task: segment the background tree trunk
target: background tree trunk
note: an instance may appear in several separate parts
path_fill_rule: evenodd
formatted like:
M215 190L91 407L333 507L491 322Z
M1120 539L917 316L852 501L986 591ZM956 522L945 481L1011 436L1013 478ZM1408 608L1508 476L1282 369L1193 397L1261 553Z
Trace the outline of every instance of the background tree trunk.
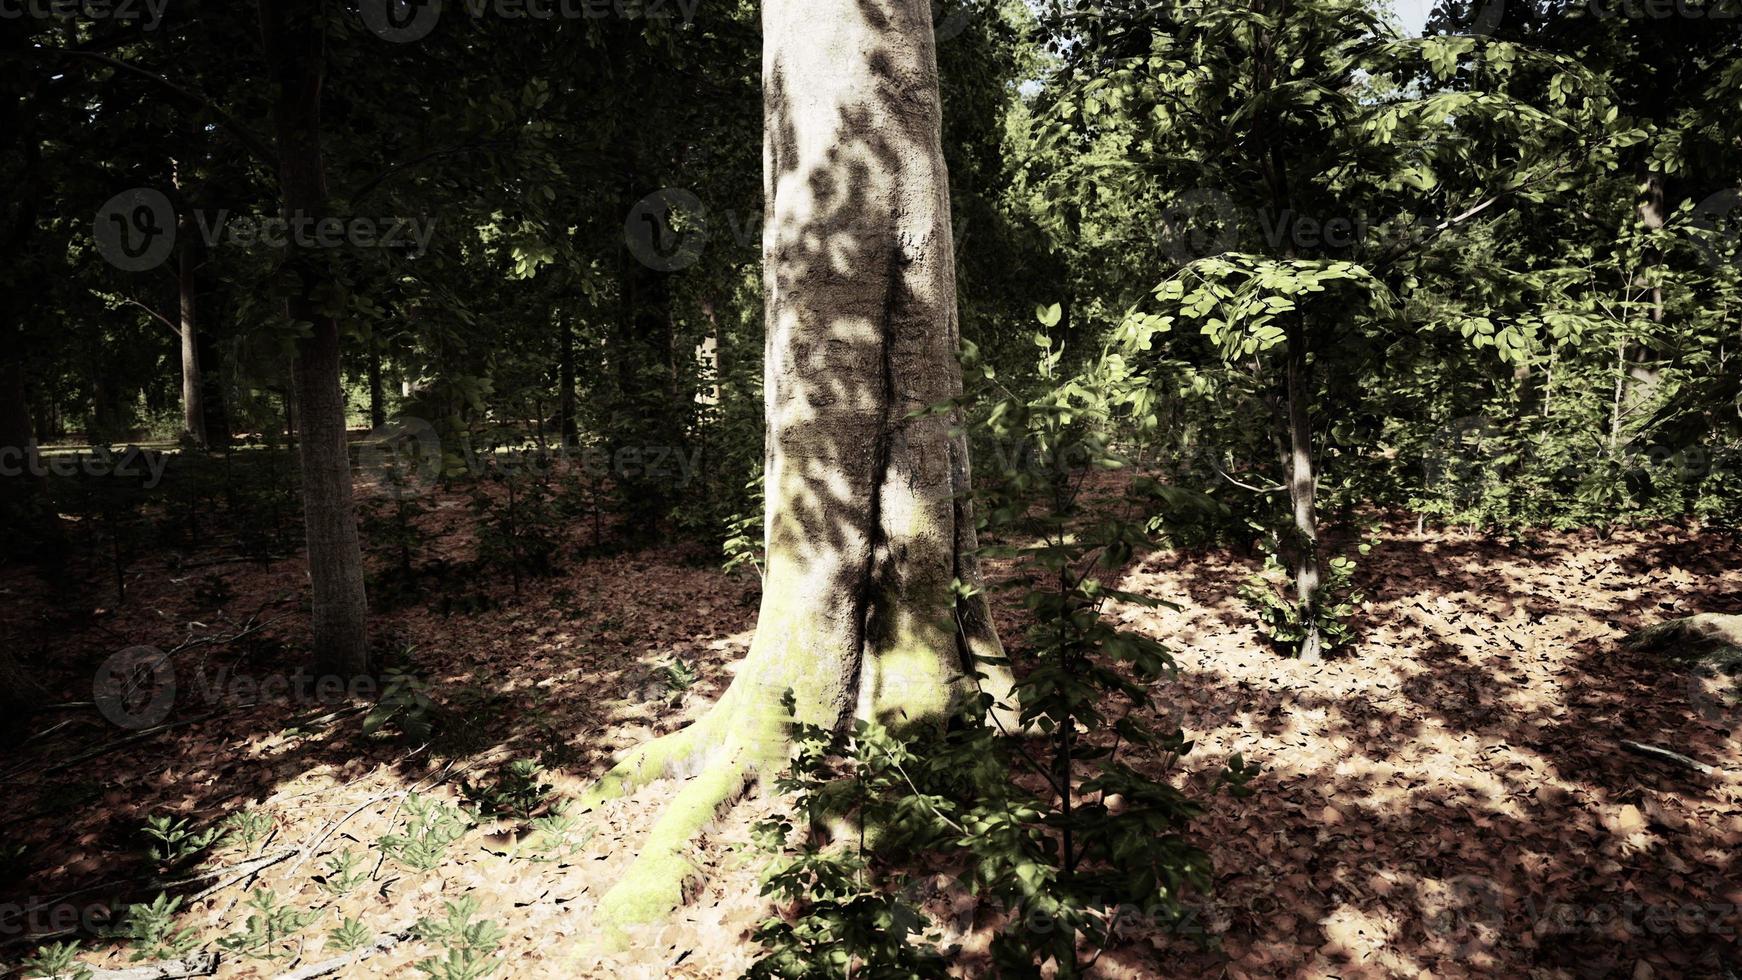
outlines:
M369 397L370 426L373 430L380 431L385 427L387 420L382 360L379 335L372 331L368 343L367 378Z
M797 720L832 727L865 717L904 727L937 724L975 690L976 659L1003 655L983 599L956 604L952 581L978 582L965 434L953 416L912 414L961 394L954 261L934 43L927 0L766 0L764 6L766 382L767 569L758 626L749 654L728 691L701 722L633 752L593 789L593 801L616 795L669 773L700 773L674 797L629 873L601 902L607 922L648 922L681 903L684 881L695 873L683 855L692 836L755 775L785 763L784 692L793 691ZM989 679L995 696L1009 698L1008 673Z
M198 447L208 446L204 400L205 386L203 381L200 360L197 271L199 262L194 223L190 215L183 215L178 236L178 277L181 377L184 435Z
M197 355L203 387L202 396L206 444L211 449L228 449L232 442L224 368L224 360L220 352L220 346L210 328L197 331ZM217 304L208 301L207 310L213 309Z
M559 333L559 391L558 424L561 442L565 449L574 448L578 443L578 429L576 419L576 373L573 326L567 315L563 315Z
M1318 544L1319 535L1316 514L1316 476L1313 453L1310 411L1310 369L1303 329L1297 326L1291 330L1287 346L1287 407L1290 448L1289 491L1293 514L1293 557L1297 607L1305 634L1298 655L1302 661L1316 662L1322 653L1322 638L1317 619L1322 572Z
M316 298L326 276L319 257L295 250L290 254L301 288L286 302L291 320L309 325L309 334L297 342L292 377L301 464L309 571L313 590L314 651L316 666L322 671L350 677L367 671L366 597L346 438L346 411L340 383L340 340L337 320L322 310ZM273 113L284 214L291 221L318 219L325 212L327 193L320 139L320 101L323 77L324 37L319 4L294 0L259 0L263 43L275 86Z

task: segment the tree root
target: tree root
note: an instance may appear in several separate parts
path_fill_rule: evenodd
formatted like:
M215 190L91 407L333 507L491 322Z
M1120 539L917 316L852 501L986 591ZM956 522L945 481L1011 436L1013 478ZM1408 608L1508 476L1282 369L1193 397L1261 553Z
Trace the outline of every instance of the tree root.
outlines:
M737 802L761 775L785 765L790 745L786 732L787 717L778 700L751 684L748 694L728 692L705 716L687 728L639 745L593 785L581 799L581 810L595 809L605 801L628 795L658 779L674 777L687 780L664 807L634 859L617 883L601 897L596 916L601 945L620 949L628 939L625 929L657 922L684 904L702 874L688 855L694 840L719 816Z
M1726 658L1742 652L1742 615L1700 614L1694 616L1672 620L1638 630L1623 641L1625 647L1632 650L1661 652L1677 659L1693 660Z

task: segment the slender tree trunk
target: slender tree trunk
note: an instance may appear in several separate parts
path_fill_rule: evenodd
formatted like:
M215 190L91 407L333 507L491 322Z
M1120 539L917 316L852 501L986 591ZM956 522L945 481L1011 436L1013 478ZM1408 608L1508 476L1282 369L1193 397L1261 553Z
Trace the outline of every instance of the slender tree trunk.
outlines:
M684 435L682 419L674 392L676 371L674 356L675 329L671 308L671 273L646 267L625 249L621 250L620 306L614 326L617 394L609 448L614 459L632 459L628 454L646 457L650 450L671 453L683 452ZM650 538L676 501L670 473L655 473L628 464L612 474L628 518L626 532L633 537Z
M708 715L688 729L641 747L605 776L588 797L595 802L671 773L698 773L672 800L631 869L600 905L607 923L647 922L678 905L693 869L683 855L692 836L757 774L778 769L787 756L782 693L792 691L798 721L833 727L864 717L903 727L937 725L976 691L978 673L994 697L1010 699L1009 674L983 662L1003 655L983 597L956 603L952 582L978 585L967 446L957 418L913 413L961 394L954 264L934 43L927 0L764 0L766 385L767 567L758 627L749 653L731 686Z
M26 342L24 325L29 298L26 248L36 229L40 199L37 186L42 161L31 118L31 103L9 83L0 89L0 164L21 160L22 170L0 172L0 176L13 186L11 206L0 210L0 253L7 257L7 267L0 271L0 468L0 506L5 506L11 520L21 520L32 509L39 487L28 458L34 449L33 430L26 380ZM26 26L15 19L0 19L0 55L10 55L28 46ZM19 71L19 62L6 59L0 71Z
M371 428L378 431L384 428L387 420L382 360L378 336L371 332L368 347L367 380L369 392L369 407Z
M1310 368L1301 327L1291 329L1287 344L1287 407L1290 448L1289 493L1293 511L1294 551L1294 571L1297 605L1305 633L1299 653L1301 661L1316 662L1322 655L1322 640L1317 617L1322 572L1318 544L1319 535L1316 514L1316 484L1309 402L1311 391Z
M292 374L299 438L309 570L313 592L314 655L318 670L351 677L368 670L367 611L360 548L346 440L346 411L340 383L340 337L338 323L316 299L327 275L318 256L295 250L290 256L301 286L286 302L291 320L310 325L308 335L297 341ZM328 202L321 146L320 105L324 66L324 39L320 4L311 0L259 0L263 42L275 86L273 110L283 209L288 221L313 220L322 216Z
M199 257L195 241L195 227L191 216L184 215L178 235L178 274L181 376L183 419L183 434L194 444L203 448L208 445L204 399L205 387L202 376L200 358L197 273Z
M24 338L22 327L6 298L0 296L0 347L5 352L0 359L0 468L0 504L4 504L9 514L22 514L24 506L35 497L38 481L29 458L35 447L26 386Z
M559 330L559 404L558 409L560 440L565 449L573 448L578 442L578 428L576 418L576 373L573 326L568 316L564 315Z
M210 328L197 331L197 354L203 387L201 400L204 410L204 432L208 448L228 449L232 442L223 367L224 362L219 345ZM208 302L206 308L210 322L210 311L215 304Z

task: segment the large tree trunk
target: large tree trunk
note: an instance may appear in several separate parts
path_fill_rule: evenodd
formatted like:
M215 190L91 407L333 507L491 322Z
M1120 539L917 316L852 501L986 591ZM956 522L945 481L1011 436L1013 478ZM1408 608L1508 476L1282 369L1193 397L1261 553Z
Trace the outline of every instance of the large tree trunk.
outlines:
M309 325L309 333L297 342L291 371L300 451L309 570L313 594L314 655L318 670L350 677L367 671L366 604L361 554L346 441L346 413L340 382L340 326L316 298L327 275L318 256L294 249L290 256L301 287L286 301L291 320ZM320 138L320 103L324 64L324 37L319 4L305 0L259 0L263 42L275 86L273 111L283 208L287 220L314 220L322 216L328 200Z
M1293 521L1293 560L1297 608L1305 633L1299 652L1299 659L1315 663L1322 655L1322 639L1317 617L1322 572L1318 544L1319 537L1316 513L1316 483L1310 415L1310 370L1303 327L1291 328L1287 346L1287 409L1290 446L1289 489Z
M1009 701L1009 673L976 662L1003 656L983 598L956 604L952 581L978 585L966 440L955 418L912 414L961 394L949 196L942 152L935 52L927 0L764 0L765 188L767 570L757 632L734 682L707 716L686 730L644 746L607 774L589 796L595 802L668 774L697 774L673 799L629 872L600 904L607 924L654 920L681 902L684 881L695 873L683 854L695 832L758 774L781 768L788 752L782 694L791 689L798 721L833 727L864 717L903 727L937 725L976 691L976 672L987 675L988 692Z

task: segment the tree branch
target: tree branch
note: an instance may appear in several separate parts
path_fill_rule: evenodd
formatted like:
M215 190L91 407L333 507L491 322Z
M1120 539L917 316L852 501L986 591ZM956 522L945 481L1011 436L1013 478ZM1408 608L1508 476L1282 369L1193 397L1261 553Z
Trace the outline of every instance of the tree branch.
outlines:
M277 168L277 154L266 142L207 97L184 87L166 77L133 64L98 52L63 48L39 47L25 52L13 53L45 58L54 58L91 61L154 83L180 98L210 111L220 127L231 135L261 163L273 169Z

